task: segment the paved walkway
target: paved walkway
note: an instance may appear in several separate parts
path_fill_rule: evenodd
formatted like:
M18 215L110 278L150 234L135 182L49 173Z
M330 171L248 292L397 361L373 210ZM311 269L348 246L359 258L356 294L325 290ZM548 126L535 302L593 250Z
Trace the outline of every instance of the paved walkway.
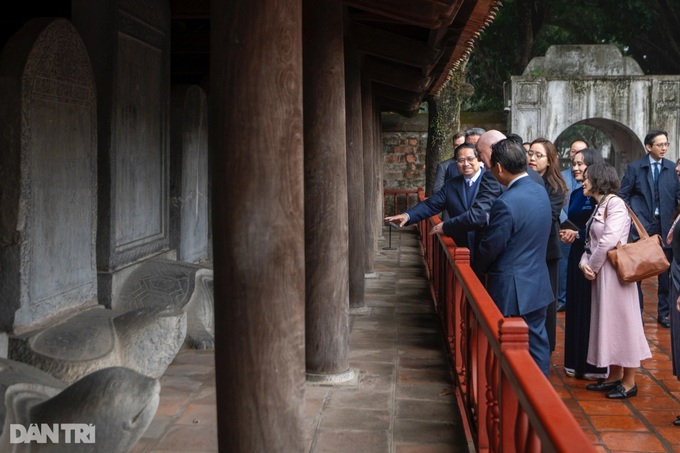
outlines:
M366 303L369 313L351 316L350 366L359 373L358 385L345 387L307 386L305 404L305 452L310 453L435 453L468 451L451 388L451 380L438 323L434 315L419 247L413 227L393 232L391 245L397 250L383 250L388 244L387 233L375 260L376 278L366 280ZM566 377L563 370L564 313L558 315L558 344L552 360L551 382L600 452L680 452L680 428L671 423L680 412L680 383L672 376L670 356L670 331L657 326L655 288L654 282L646 281L643 286L646 295L645 329L654 357L644 362L638 378L639 396L623 401L608 401L602 394L584 390L587 381ZM209 351L182 350L161 379L161 401L154 420L132 452L136 453L217 452L213 353Z

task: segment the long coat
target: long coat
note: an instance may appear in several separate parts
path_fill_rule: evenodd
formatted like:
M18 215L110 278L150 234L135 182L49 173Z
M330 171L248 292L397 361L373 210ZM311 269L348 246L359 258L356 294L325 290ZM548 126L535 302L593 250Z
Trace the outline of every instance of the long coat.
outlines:
M607 258L607 252L616 246L619 241L623 244L627 243L631 222L626 206L621 198L613 196L606 200L602 200L591 218L586 248L581 260L581 264L588 264L597 275L592 282L591 292L592 298L590 337L587 359L588 363L600 367L612 365L634 368L639 367L642 360L652 356L644 332L640 309L636 284L632 282L624 282L619 279L615 269Z

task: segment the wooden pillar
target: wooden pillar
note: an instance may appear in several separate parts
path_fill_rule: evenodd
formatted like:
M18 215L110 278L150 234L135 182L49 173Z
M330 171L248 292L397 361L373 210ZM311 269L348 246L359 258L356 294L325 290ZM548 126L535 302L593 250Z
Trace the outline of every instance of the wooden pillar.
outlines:
M374 254L377 249L377 239L380 235L375 232L375 223L373 218L376 206L374 193L375 189L375 176L374 172L375 166L374 152L373 148L374 142L373 134L374 118L373 96L371 82L367 77L362 78L362 134L364 165L365 220L365 235L366 241L365 254L366 272L369 273L373 272L374 264Z
M211 153L215 304L215 354L219 452L285 451L299 452L304 450L304 309L305 287L304 262L304 234L302 82L302 6L300 0L224 1L211 1L211 71L209 148Z
M349 246L349 303L350 309L359 309L365 307L365 273L366 269L365 254L366 247L365 228L364 166L362 124L361 97L361 62L359 53L355 47L348 29L345 41L345 68L347 148Z
M343 36L343 10L341 0L303 0L303 10L304 148L305 254L306 276L306 367L308 379L318 380L333 379L339 375L349 373L349 294L348 271L348 219L345 108Z
M373 219L375 223L374 230L376 233L376 238L383 238L384 210L384 185L383 181L384 167L384 155L382 143L382 130L381 113L379 109L375 108L374 120L375 120L373 129L374 133L374 157L375 161L374 168L374 175L375 189L374 193L375 199L375 209ZM376 239L376 248L380 247Z

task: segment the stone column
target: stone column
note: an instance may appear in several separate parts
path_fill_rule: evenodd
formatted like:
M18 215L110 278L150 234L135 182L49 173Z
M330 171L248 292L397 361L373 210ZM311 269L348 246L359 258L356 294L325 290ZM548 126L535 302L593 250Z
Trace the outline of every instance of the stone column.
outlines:
M319 380L351 378L348 357L349 336L348 219L344 72L342 4L341 0L305 0L303 11L304 134L305 218L306 310L306 366L309 380Z
M351 36L348 32L345 41L345 84L346 113L348 201L349 239L349 302L351 310L365 308L365 273L366 269L365 254L366 247L365 226L364 167L361 100L360 56L353 44Z
M300 0L211 1L211 87L209 99L209 152L211 157L215 310L215 350L219 451L265 452L282 451L299 452L304 450L304 305L305 291L304 256L302 78L302 6Z
M365 221L365 239L366 243L365 252L366 273L372 273L374 265L374 255L377 245L377 238L380 234L376 234L373 218L375 210L375 198L374 194L375 186L375 163L374 150L373 146L374 142L373 130L374 126L374 113L373 98L371 82L368 78L364 77L362 81L362 133L364 164Z

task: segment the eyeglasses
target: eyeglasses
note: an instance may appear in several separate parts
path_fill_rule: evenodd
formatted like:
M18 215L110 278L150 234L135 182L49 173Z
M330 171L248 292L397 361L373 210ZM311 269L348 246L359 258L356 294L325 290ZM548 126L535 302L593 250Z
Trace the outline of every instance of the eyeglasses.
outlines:
M653 146L661 148L668 147L670 146L670 143L666 142L662 142L664 143L658 143L651 145Z
M475 156L466 156L468 157L463 157L456 159L456 162L459 164L463 164L467 161L469 163L475 162L474 161L478 158Z
M540 159L546 156L545 154L539 152L535 152L530 150L526 152L526 153L528 157L536 157L536 159Z

